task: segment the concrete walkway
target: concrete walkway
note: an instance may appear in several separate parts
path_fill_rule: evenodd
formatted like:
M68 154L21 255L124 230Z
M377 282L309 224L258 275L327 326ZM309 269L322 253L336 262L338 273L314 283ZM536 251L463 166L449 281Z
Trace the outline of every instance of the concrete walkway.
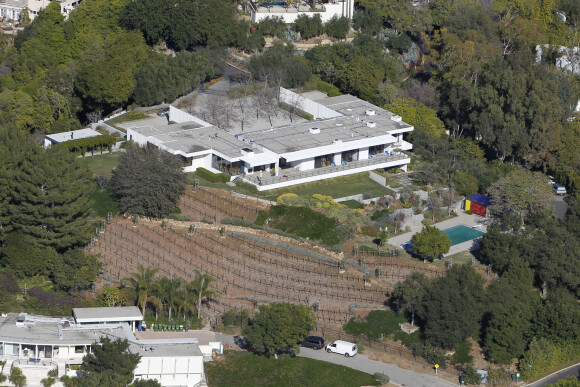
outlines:
M413 371L400 368L396 365L368 359L367 355L357 354L355 357L349 358L336 354L331 354L327 353L323 350L314 350L306 348L301 348L298 356L313 359L320 360L359 370L371 374L378 372L389 376L391 383L399 385L418 387L444 387L453 386L454 384L439 378L434 375L423 374Z
M477 226L479 231L486 232L488 223L490 222L490 219L475 214L469 215L460 210L457 217L438 223L433 225L439 229L442 230L459 225L464 225L470 227ZM416 225L410 230L412 231L399 235L387 240L387 243L393 246L398 247L405 243L409 242L414 234L422 230L422 225ZM473 250L478 248L479 239L468 241L452 246L451 245L450 251L445 255L450 255L465 251Z

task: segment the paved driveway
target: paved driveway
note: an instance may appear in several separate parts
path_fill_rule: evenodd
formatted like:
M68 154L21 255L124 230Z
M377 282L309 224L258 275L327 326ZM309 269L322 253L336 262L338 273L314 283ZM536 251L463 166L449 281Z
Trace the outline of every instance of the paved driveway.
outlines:
M548 385L553 384L560 380L565 379L569 376L574 376L580 380L580 364L577 364L557 372L542 379L530 384L526 385L528 387L543 387Z
M323 350L314 350L307 348L301 348L298 356L325 361L355 369L372 374L379 372L389 376L391 383L403 386L416 387L446 387L453 386L453 384L438 378L434 375L421 374L413 371L400 368L398 366L368 359L367 355L358 354L354 357L350 358L336 354L331 354L327 353Z

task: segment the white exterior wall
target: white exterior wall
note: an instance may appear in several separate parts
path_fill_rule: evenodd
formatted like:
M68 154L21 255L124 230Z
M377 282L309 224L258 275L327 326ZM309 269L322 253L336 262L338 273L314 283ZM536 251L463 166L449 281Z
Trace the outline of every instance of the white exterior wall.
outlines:
M292 106L296 106L297 108L306 112L312 115L316 119L322 119L338 117L343 115L323 105L284 88L280 86L280 100Z
M196 122L204 127L208 127L212 126L212 125L194 116L172 106L169 106L169 120L176 123L191 122Z
M127 142L131 140L137 143L141 146L145 146L146 145L148 141L147 142L148 137L130 129L127 129L127 138L126 136Z
M302 161L298 166L299 170L302 171L310 170L315 168L315 159L313 158L303 159Z
M359 160L361 160L368 159L369 149L368 147L364 147L359 149Z
M186 356L182 357L142 357L139 363L134 371L135 379L156 379L160 382L162 386L185 386L192 387L196 384L201 381L204 374L203 356Z
M340 153L335 153L333 159L333 160L335 164L336 165L340 165L341 163L342 154Z
M296 8L290 7L288 8L288 12L268 12L268 8L260 7L259 12L255 12L253 8L250 6L252 22L259 22L268 17L279 17L283 19L286 24L293 23L299 15L306 15L312 18L315 14L319 14L323 23L327 22L334 16L345 16L352 19L354 9L353 6L353 0L347 0L343 1L338 1L332 5L332 3L324 4L325 12L319 12L305 11L297 12ZM302 7L304 10L306 7Z

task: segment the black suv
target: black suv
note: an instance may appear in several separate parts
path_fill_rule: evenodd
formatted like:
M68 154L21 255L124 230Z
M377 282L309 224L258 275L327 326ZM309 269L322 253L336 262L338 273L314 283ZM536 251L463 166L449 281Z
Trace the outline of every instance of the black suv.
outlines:
M321 349L324 347L324 340L322 337L314 336L309 336L304 339L304 341L300 344L302 347L306 347L311 348L316 350Z

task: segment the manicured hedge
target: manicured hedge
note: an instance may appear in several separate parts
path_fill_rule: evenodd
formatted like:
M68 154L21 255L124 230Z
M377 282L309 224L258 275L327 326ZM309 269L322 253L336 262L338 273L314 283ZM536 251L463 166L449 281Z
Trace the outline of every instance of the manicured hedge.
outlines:
M115 136L109 135L100 135L94 137L77 139L64 142L56 144L56 146L64 147L65 148L72 152L84 154L89 151L100 150L102 154L103 149L111 150L113 145L116 143L117 139Z
M225 183L230 182L230 176L226 174L222 173L218 174L213 173L206 169L201 167L196 169L196 174L200 177L213 183L221 183L219 182Z

